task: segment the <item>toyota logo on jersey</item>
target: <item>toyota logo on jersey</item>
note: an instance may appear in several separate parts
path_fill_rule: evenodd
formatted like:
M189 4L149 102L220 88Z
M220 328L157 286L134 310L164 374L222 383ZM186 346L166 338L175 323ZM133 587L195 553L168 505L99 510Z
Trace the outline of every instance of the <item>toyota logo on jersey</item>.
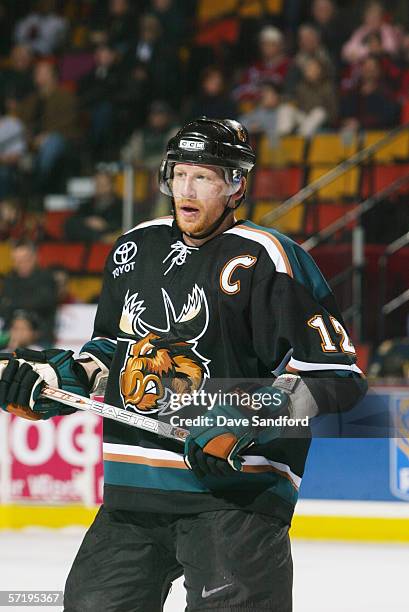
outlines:
M129 241L129 242L124 243L118 247L115 251L113 256L114 262L118 265L122 265L127 263L134 258L137 252L137 245L133 242Z
M113 259L117 266L112 272L114 278L117 278L120 274L124 273L129 272L134 269L135 262L130 260L133 260L137 253L137 246L135 242L129 241L122 244L115 250L113 255Z

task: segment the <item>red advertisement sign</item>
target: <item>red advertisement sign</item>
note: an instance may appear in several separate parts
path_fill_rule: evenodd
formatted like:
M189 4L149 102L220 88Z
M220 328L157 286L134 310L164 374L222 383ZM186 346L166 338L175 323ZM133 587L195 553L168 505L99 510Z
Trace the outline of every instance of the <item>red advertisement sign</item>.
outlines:
M2 443L0 453L0 499L2 503L19 502L52 503L58 504L79 503L87 505L99 504L102 500L103 472L102 463L102 420L91 414L79 411L72 415L54 418L46 421L32 421L4 414L0 418L0 439Z

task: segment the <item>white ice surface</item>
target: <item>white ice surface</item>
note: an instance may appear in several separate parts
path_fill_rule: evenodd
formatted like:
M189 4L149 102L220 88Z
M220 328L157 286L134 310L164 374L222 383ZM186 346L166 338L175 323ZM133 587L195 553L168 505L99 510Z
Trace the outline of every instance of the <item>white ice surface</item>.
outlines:
M294 612L409 612L409 599L407 584L409 573L409 546L402 545L325 542L293 540L294 576ZM49 530L29 529L18 531L0 531L0 590L62 590L66 576L83 536L83 531L79 529ZM183 583L181 578L174 585L165 607L165 612L183 612L185 603ZM32 607L33 612L62 610L60 607ZM9 608L10 612L17 609L29 611L30 607L18 608Z

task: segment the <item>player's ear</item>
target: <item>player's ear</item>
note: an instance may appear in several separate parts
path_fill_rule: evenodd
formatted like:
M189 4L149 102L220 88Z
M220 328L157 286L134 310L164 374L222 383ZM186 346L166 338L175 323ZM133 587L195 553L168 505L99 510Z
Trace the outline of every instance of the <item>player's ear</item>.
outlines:
M243 197L247 187L247 180L244 176L241 179L241 184L239 189L237 192L230 196L230 201L233 205L234 204Z

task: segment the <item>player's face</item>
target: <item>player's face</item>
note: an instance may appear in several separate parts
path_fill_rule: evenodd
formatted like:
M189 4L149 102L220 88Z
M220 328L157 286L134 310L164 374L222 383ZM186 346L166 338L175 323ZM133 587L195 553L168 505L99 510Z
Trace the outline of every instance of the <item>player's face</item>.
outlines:
M223 170L214 166L201 166L189 164L176 164L174 170L172 184L176 221L181 231L185 233L199 234L207 231L222 214L228 198L226 194L228 187L224 179Z

